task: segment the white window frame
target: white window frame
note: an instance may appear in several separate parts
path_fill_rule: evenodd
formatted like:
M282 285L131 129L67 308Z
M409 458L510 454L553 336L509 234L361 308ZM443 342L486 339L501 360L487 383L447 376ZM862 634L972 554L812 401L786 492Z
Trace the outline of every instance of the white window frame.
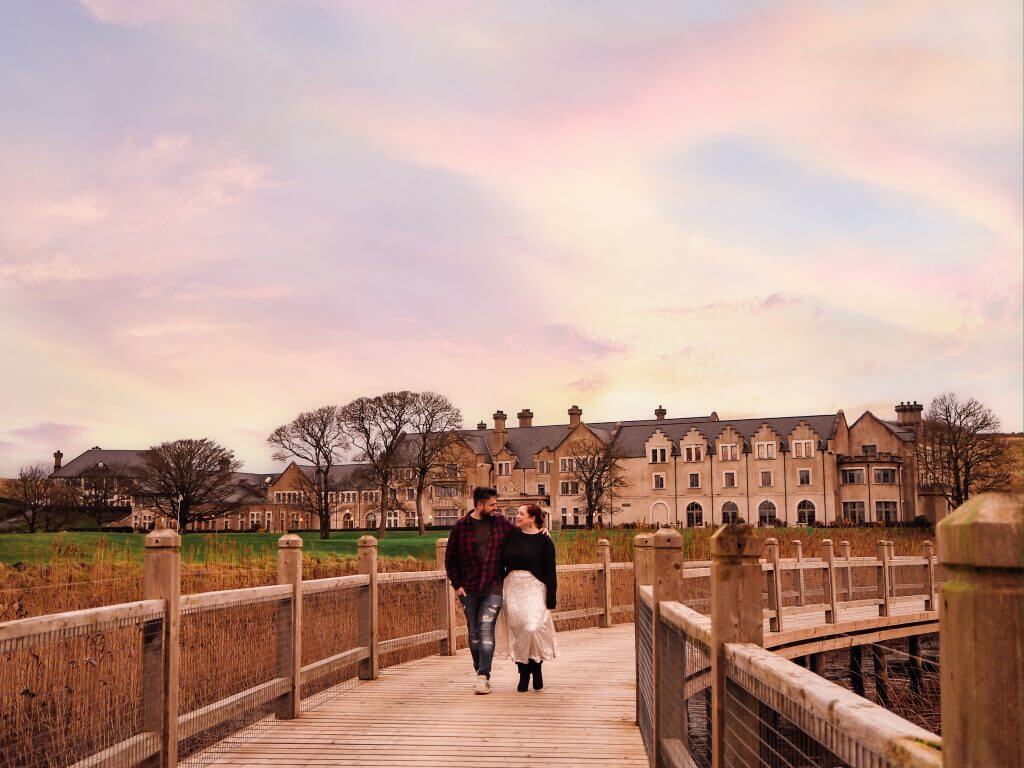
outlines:
M886 485L892 485L897 483L898 475L896 468L886 467L875 467L872 471L873 484ZM879 480L877 474L881 472L890 472L894 475L892 481L886 480Z
M754 443L755 453L755 457L760 460L772 460L776 458L776 441L763 441Z
M841 485L860 485L865 484L867 476L866 468L862 467L845 467L840 470ZM847 482L845 473L850 472L857 472L858 470L861 474L861 480L857 481Z
M795 440L791 442L791 450L794 458L814 458L814 440Z
M575 496L580 494L580 485L579 481L574 481L564 480L560 482L560 495L567 496Z
M579 461L578 457L561 457L559 460L559 471L562 473L568 473L574 471L578 461Z
M807 487L813 485L813 472L812 468L797 468L797 487ZM807 473L808 481L807 483L800 482L800 478L802 473Z
M722 488L737 488L737 472L734 470L731 470L722 472ZM730 475L732 479L732 483L730 485L727 479Z
M689 472L687 478L687 489L698 489L702 488L702 473L698 472ZM692 481L695 476L697 480L697 484L693 486Z
M667 449L664 447L652 447L650 454L650 463L655 464L662 464L667 463Z
M738 460L738 445L735 443L721 443L719 446L719 459L722 461L734 461Z
M880 522L885 521L885 517L882 513L879 505L886 504L892 504L893 506L892 522L897 522L899 517L899 504L897 500L889 499L883 499L879 500L875 500L875 507L874 511L875 517L875 521Z
M766 488L774 487L774 472L771 470L759 470L759 487ZM764 476L767 474L769 478L769 483L764 483Z
M665 490L667 487L666 473L660 472L652 473L651 486L652 490ZM657 484L659 477L661 482L660 488Z
M695 463L703 461L703 445L685 445L683 448L684 462Z
M497 461L497 475L501 477L506 477L511 476L511 461Z

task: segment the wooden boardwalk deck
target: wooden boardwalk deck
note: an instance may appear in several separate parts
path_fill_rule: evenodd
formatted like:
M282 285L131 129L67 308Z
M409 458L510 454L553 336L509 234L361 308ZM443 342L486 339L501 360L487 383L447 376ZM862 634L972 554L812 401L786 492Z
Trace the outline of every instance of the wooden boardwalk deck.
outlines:
M475 680L467 650L454 657L431 657L408 666L383 671L379 680L361 683L295 721L281 721L259 734L239 734L218 745L214 766L382 766L454 768L522 768L528 766L648 766L639 730L635 725L634 670L634 625L625 624L606 629L591 629L559 634L560 657L545 664L545 689L518 694L516 668L509 660L496 660L492 676L493 694L477 697L471 689Z

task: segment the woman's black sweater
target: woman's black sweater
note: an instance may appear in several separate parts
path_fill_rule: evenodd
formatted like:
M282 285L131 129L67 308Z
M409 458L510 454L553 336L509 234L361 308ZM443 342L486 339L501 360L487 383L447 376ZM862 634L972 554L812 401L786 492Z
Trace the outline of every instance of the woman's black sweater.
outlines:
M526 534L516 528L507 535L504 544L501 563L503 576L514 570L526 570L546 585L546 607L553 610L556 606L557 580L555 550L553 542L549 536L541 533L533 534Z

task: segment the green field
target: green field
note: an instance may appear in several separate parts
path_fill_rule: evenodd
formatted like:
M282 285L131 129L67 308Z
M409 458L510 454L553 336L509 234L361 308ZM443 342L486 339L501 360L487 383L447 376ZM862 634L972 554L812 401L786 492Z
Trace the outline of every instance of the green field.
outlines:
M144 533L64 532L62 533L0 534L0 562L9 565L21 562L37 564L50 562L53 558L91 560L100 552L105 558L142 559ZM280 534L256 533L193 534L183 536L182 557L189 562L230 562L273 557ZM388 531L379 543L379 555L387 557L412 557L431 560L434 556L436 539L447 536L448 531L429 531L422 538L414 531ZM330 540L320 540L318 532L302 533L306 553L327 557L355 557L358 538L367 532L361 531L332 532Z

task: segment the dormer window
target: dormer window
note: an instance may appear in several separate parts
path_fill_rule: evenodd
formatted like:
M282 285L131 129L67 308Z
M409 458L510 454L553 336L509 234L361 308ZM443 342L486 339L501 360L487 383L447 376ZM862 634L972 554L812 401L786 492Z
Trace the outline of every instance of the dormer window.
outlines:
M773 440L769 442L759 442L754 444L756 459L776 459L776 444Z
M703 458L703 453L702 446L698 445L689 445L684 447L684 461L689 462L700 462Z
M546 475L550 474L551 468L551 464L549 460L540 460L537 464L537 470L538 474Z
M509 461L499 461L497 464L497 472L498 476L510 476L511 472L512 463Z
M719 445L719 452L720 460L725 461L733 461L738 459L738 446L734 443L723 444L725 443Z
M650 463L667 463L667 449L663 447L659 448L652 448L651 450Z
M792 452L794 458L812 458L814 455L814 440L793 440L791 446Z

